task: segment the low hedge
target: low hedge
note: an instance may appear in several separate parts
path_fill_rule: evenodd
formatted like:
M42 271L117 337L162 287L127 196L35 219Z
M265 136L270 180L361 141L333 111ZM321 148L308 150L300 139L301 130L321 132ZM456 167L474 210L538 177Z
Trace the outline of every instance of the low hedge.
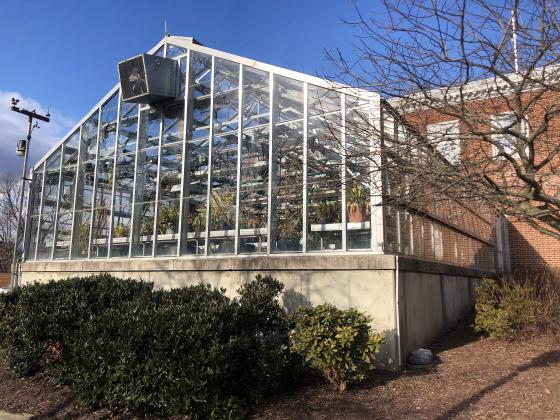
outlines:
M152 291L152 283L131 280L123 281L104 275L21 287L0 298L0 345L10 366L19 376L26 376L42 371L69 386L86 402L126 413L152 413L162 415L189 414L190 418L239 418L268 391L277 387L286 365L288 350L288 319L276 299L283 286L271 277L260 277L239 289L239 299L229 299L223 291L203 284L169 291Z
M149 413L163 416L188 414L189 418L241 418L268 393L299 377L310 368L333 373L341 390L350 382L363 379L365 371L372 367L373 355L378 349L381 337L370 332L368 317L354 309L342 311L329 305L301 310L289 317L277 301L284 285L271 277L260 276L238 289L239 298L229 298L223 289L216 289L204 284L166 291L154 291L151 283L132 280L119 280L107 274L22 287L0 296L0 348L6 361L19 376L27 376L42 372L71 388L80 398L91 404L134 415Z

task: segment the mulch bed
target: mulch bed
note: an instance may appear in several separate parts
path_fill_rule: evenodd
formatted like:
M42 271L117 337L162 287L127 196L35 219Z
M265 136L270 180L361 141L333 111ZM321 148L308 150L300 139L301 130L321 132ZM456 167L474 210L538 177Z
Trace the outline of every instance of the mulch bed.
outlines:
M553 337L535 337L519 342L503 342L478 337L472 331L469 319L459 324L456 330L443 336L430 347L436 357L436 362L430 370L410 370L400 375L383 372L375 372L367 382L348 390L346 394L341 396L329 385L323 384L310 386L274 398L261 407L253 419L440 419L458 418L463 419L483 418L488 419L560 419L560 342Z
M295 389L266 401L254 414L253 419L372 419L381 418L416 419L481 418L504 419L530 418L535 419L560 419L560 343L552 337L535 337L519 342L503 342L481 338L473 334L467 319L454 331L443 336L430 347L436 356L436 364L430 370L411 370L399 375L386 372L376 372L363 384L350 388L345 395L339 395L331 386L321 383ZM114 418L107 410L95 410L77 400L68 389L54 385L45 378L18 379L4 366L0 364L0 409L13 413L29 413L41 418L73 418L96 419Z

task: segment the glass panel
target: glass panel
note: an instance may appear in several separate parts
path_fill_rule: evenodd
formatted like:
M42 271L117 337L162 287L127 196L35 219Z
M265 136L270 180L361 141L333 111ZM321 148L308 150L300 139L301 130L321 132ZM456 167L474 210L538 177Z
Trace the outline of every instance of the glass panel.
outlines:
M35 254L37 242L37 235L39 223L39 216L33 216L30 218L29 235L29 241L28 245L26 249L26 258L29 260L35 260Z
M210 56L192 51L190 68L188 97L186 157L183 188L184 199L182 217L182 245L181 254L204 254L206 243L205 237L207 206L208 170L209 164L209 145L210 105L212 61Z
M96 155L97 140L99 116L99 112L95 112L82 126L81 133L81 144L82 162L93 160L95 159Z
M166 57L169 58L174 58L176 57L187 53L187 49L182 47L171 44L167 44L166 47Z
M132 236L132 256L151 256L153 247L154 223L155 203L139 203L134 205L134 230Z
M266 252L268 246L267 239L268 186L268 156L269 132L268 125L248 129L243 131L242 146L240 201L240 219L239 223L240 233L240 241L239 252Z
M128 257L129 253L130 229L132 217L131 205L119 206L121 205L113 207L113 234L111 252L111 257Z
M272 214L271 251L277 252L302 250L303 220L303 120L303 83L277 75L274 79L275 100L274 109L273 156L271 156L272 162L272 190L271 194ZM291 119L295 120L291 122L286 122Z
M119 153L131 153L136 151L136 142L138 127L138 105L124 102L121 103L119 134L119 144L118 142Z
M308 120L307 149L307 207L308 211L307 242L307 251L320 250L334 250L342 248L342 158L340 100L340 94L313 86L309 86L308 96L309 100L308 112L310 116ZM325 111L330 111L330 114L320 115Z
M239 79L239 64L234 63L223 59L215 59L216 68L215 73L214 115L214 134L219 134L236 130L239 122L239 101L238 97Z
M154 54L155 56L162 57L164 56L164 48L165 44L163 45L159 48L158 49Z
M180 61L180 70L179 91L179 98L183 98L185 94L186 75L187 65L187 59L185 58L181 58Z
M90 256L92 258L105 258L108 254L109 224L110 218L110 210L113 180L113 158L98 161L95 207L93 216L92 235L92 250Z
M162 144L167 144L171 143L182 142L184 129L184 103L180 102L164 109L163 114L163 135Z
M151 109L141 111L139 133L139 150L136 163L136 184L135 203L133 213L132 256L151 256L153 252L155 207L159 154L158 147L146 147L159 145L159 139L161 120L161 110Z
M30 204L30 210L32 215L38 215L40 210L40 206L41 198L43 183L43 174L42 170L44 169L44 164L40 168L41 172L34 173L32 188L32 198Z
M371 248L371 193L369 177L371 173L371 161L368 157L368 153L371 146L370 142L371 134L368 108L358 106L358 99L346 96L346 105L345 133L346 137L346 203L347 225L347 250Z
M269 84L269 73L261 71L244 66L243 71L243 127L246 128L270 123L269 122L270 111Z
M91 212L89 211L76 211L75 215L74 230L73 235L71 257L75 259L86 258L88 257L89 234L90 230L90 226Z
M309 85L308 96L308 115L311 116L326 114L340 110L340 93L336 91L319 87L313 85Z
M110 156L114 153L116 134L117 119L118 99L118 91L101 107L101 122L99 142L99 157L106 157Z
M139 149L143 149L145 148L159 145L160 126L161 116L161 111L155 108L150 108L141 111L140 114L139 142Z
M159 201L158 215L157 238L157 246L156 251L157 255L177 255L177 244L178 236L177 236L179 220L180 202L179 198L174 200Z
M41 216L39 230L39 235L37 251L37 259L50 259L54 244L54 236L55 222L60 174L61 151L59 147L47 160L45 167L46 167Z
M156 251L157 255L177 255L177 247L179 222L180 200L182 176L182 163L183 143L180 141L163 146L161 150L161 157L159 191L159 199L157 237L157 246ZM180 105L164 110L164 138L178 140L182 140L182 125L183 107L181 103Z
M71 166L64 166L62 174L61 193L59 198L58 211L58 216L56 240L56 245L54 253L54 257L57 258L65 259L69 258L72 222L72 212L74 193L76 178L76 165Z
M33 174L33 181L30 190L31 198L29 210L31 215L29 233L27 239L28 242L26 248L26 258L31 260L35 259L35 254L37 243L37 234L39 223L39 216L43 182L43 174L44 164Z
M212 177L212 187L210 207L210 253L234 253L235 222L236 190L237 166L237 143L238 139L236 133L223 136L215 136L213 142Z
M63 149L63 165L73 165L77 164L79 148L79 131L76 131L69 139L64 142Z
M207 199L208 155L208 148L209 144L208 139L191 139L187 145L187 159L185 167L184 199L183 210L183 240L182 238L183 248L180 253L187 254L204 254L205 246L205 234L207 207L206 209Z
M210 253L234 253L236 192L238 135L236 131L239 124L239 64L216 58L215 62L214 91L214 136L212 146L212 187L210 207ZM231 134L221 134L227 132Z

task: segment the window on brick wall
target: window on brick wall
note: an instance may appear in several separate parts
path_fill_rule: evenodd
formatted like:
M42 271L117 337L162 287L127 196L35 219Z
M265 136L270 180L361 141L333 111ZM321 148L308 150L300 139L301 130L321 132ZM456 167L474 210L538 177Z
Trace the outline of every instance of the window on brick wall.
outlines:
M429 142L435 147L437 151L441 153L450 163L455 164L459 162L460 158L460 132L458 120L454 120L433 124L427 125L427 133Z
M492 140L502 146L505 152L515 158L519 157L518 150L515 145L519 142L518 138L512 135L498 132L502 130L509 129L513 131L518 131L523 135L528 135L528 125L526 120L524 118L521 122L517 121L517 117L513 111L509 111L491 116L491 125L493 130L498 133L492 134ZM497 156L499 152L499 148L494 143L492 146L492 153L493 157Z
M433 222L431 226L432 230L431 234L432 242L432 247L434 251L434 255L435 259L439 260L443 260L443 238L441 226Z

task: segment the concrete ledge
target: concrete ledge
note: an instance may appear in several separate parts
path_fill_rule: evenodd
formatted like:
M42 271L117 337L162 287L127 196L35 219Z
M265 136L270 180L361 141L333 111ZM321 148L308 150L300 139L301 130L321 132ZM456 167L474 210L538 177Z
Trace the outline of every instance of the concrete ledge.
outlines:
M21 269L23 273L36 272L107 272L170 271L262 271L285 270L395 270L395 255L348 254L340 255L324 254L308 255L263 255L253 256L249 255L227 256L164 258L143 258L57 261L30 261L22 264Z
M496 274L496 272L489 271L472 268L458 266L437 262L424 260L406 256L398 256L398 265L399 271L405 271L427 273L440 274L454 276L472 277L481 278L487 276L492 276Z

